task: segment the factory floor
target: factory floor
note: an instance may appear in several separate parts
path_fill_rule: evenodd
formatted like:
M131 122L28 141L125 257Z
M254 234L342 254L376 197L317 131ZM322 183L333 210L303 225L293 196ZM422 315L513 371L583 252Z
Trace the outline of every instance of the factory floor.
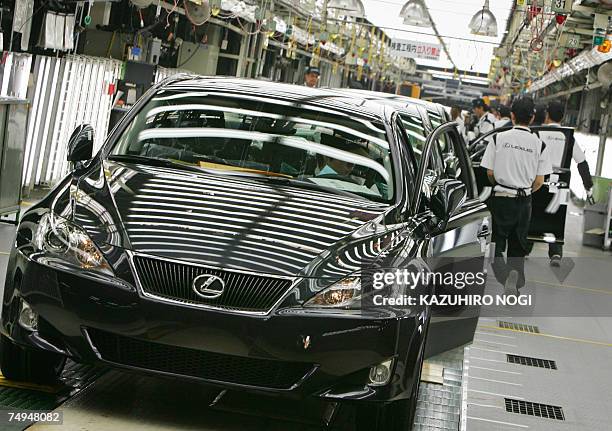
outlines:
M609 365L612 361L612 291L611 274L612 254L595 248L582 246L582 215L580 209L570 206L566 226L565 264L575 265L569 273L560 274L546 265L547 250L544 244L537 245L527 263L528 290L535 292L537 301L560 309L559 313L550 312L536 313L532 316L481 317L473 345L465 349L464 371L465 409L463 428L471 431L490 430L597 430L610 429L612 398L612 370ZM529 365L509 363L508 355L554 361L555 368L545 368L552 363L524 359ZM555 414L542 417L530 413L538 413L542 408L528 403L537 403L561 408L561 415L557 409L550 410ZM510 329L499 320L516 324L530 325L530 328ZM529 414L512 413L517 406ZM558 304L572 304L568 308ZM567 276L560 282L559 275Z
M566 230L565 266L571 269L560 274L548 266L545 246L537 244L527 263L528 292L535 292L538 304L533 315L514 316L507 314L501 317L485 313L481 316L473 344L430 359L427 364L434 376L423 375L414 430L571 430L573 431L610 429L612 398L612 282L612 254L581 246L582 209L570 206ZM197 384L77 365L72 363L63 378L63 385L58 388L28 388L0 379L0 409L16 406L44 410L55 408L63 413L63 430L189 430L320 430L307 405L294 402L232 394L216 399L217 392ZM0 280L3 280L15 226L0 223ZM555 304L572 304L574 312L568 314L566 306L554 314ZM59 429L54 425L32 424L31 429ZM531 365L510 362L510 356L521 357ZM339 430L351 429L342 423L332 427ZM0 429L24 429L17 426L10 427L0 424ZM491 289L502 289L493 283Z

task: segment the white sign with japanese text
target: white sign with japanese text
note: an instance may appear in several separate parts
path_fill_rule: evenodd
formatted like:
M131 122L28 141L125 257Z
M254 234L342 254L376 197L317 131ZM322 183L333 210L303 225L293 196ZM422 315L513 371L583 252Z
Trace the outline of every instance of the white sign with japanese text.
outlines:
M391 55L394 56L408 58L416 58L432 60L439 60L442 48L441 45L402 39L393 39L391 43Z

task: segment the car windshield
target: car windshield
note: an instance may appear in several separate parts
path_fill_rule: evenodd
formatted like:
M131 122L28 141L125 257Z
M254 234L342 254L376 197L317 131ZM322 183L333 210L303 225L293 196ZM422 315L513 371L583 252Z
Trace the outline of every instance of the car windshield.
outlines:
M247 95L189 92L160 91L141 109L124 131L111 153L116 159L133 157L137 161L160 159L180 165L228 174L248 176L252 178L279 179L298 185L318 186L323 190L355 194L375 201L390 202L394 196L392 159L383 122L359 117L316 105L289 103Z

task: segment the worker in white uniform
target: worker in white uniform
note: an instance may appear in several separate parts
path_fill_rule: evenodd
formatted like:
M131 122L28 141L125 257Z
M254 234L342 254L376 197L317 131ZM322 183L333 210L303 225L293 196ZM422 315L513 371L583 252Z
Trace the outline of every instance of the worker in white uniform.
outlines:
M457 123L457 128L461 136L467 139L467 130L465 124L465 120L462 115L462 109L458 106L453 106L451 109L451 118L453 122Z
M566 137L564 133L560 132L542 131L540 137L547 147L553 168L558 168L562 167L563 157L565 153ZM592 191L593 183L588 164L584 153L578 144L574 140L573 147L572 158L577 163L578 171L581 176L584 187L587 192L587 198L590 204L594 203ZM554 127L560 127L565 113L564 105L556 101L552 101L546 108L544 125ZM563 253L563 249L562 244L549 243L549 252L550 264L556 267L560 266Z
M495 128L495 123L497 120L495 116L489 112L489 107L482 98L472 100L472 110L474 117L478 119L477 123L474 128L474 139L469 143L471 143L487 133L493 131ZM478 153L484 150L491 141L491 139L485 139L480 142L472 149L472 153Z
M478 122L475 129L476 138L477 138L495 129L495 123L497 120L495 116L489 111L489 107L482 98L472 100L472 111L477 118L478 118Z
M487 169L487 174L493 187L493 194L488 205L493 216L492 233L492 241L495 245L495 255L492 266L496 279L505 286L505 295L517 295L517 289L525 285L524 263L529 247L527 238L532 209L531 194L541 188L544 182L544 177L552 172L552 166L544 144L528 127L533 120L535 107L533 100L529 98L520 98L513 103L511 116L514 126L511 130L499 133L489 142L480 165ZM507 257L503 257L506 251Z

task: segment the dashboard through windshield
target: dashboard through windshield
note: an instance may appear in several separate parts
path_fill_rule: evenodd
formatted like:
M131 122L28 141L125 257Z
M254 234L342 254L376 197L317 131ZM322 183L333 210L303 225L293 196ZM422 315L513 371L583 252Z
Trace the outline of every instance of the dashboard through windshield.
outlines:
M308 104L300 105L245 95L210 93L160 91L145 105L126 128L112 151L110 156L131 157L142 162L148 159L161 159L175 164L228 174L268 178L282 178L295 184L306 183L319 186L324 190L347 192L380 202L391 202L394 195L392 157L383 123Z

